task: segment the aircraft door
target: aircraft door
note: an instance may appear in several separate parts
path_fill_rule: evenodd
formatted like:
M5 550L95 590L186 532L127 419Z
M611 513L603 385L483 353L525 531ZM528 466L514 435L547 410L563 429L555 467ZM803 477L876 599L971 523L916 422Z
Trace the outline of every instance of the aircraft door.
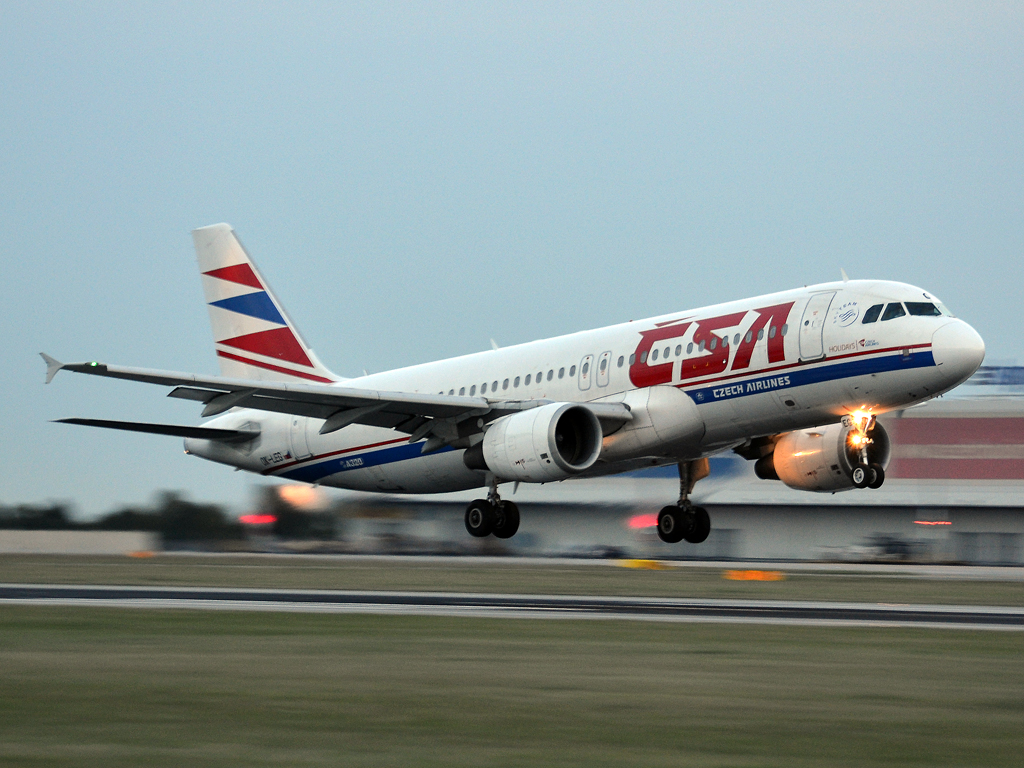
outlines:
M825 321L829 307L835 295L835 291L813 294L805 307L801 322L799 336L800 360L815 360L824 357L823 337Z
M591 386L591 382L593 375L593 367L594 355L586 355L581 362L578 377L579 389L583 391L589 390Z
M606 351L600 355L597 365L597 385L600 387L605 387L609 385L612 351Z
M306 429L309 418L293 415L292 414L290 426L290 442L293 459L299 460L307 458L312 455L308 445Z

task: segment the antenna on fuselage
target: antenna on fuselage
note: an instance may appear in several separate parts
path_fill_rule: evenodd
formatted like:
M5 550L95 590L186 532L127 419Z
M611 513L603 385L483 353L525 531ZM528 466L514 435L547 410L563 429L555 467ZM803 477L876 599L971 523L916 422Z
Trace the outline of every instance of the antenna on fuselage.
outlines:
M845 269L841 268L840 270L842 279L844 283L850 282L849 281L849 277L845 271Z

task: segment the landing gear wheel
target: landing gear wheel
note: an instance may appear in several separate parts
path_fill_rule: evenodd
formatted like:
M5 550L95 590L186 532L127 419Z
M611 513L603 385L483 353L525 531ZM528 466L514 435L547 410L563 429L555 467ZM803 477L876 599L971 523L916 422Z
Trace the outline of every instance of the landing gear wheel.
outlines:
M689 528L686 511L678 506L666 506L659 512L657 520L657 531L660 539L667 543L678 543L683 539Z
M495 537L502 539L506 539L510 538L517 532L520 522L520 517L517 505L510 501L500 501L495 508L495 519L492 531Z
M863 488L868 487L871 482L876 479L876 473L872 472L869 466L864 464L859 464L852 469L851 477L854 487L859 488Z
M870 464L870 468L875 474L874 480L868 484L868 488L875 489L880 488L884 482L885 478L885 473L883 467L879 464L873 463Z
M711 529L711 523L709 513L702 507L692 507L693 519L693 528L684 537L687 542L697 544L704 542L707 538Z
M492 505L487 500L474 500L468 507L465 516L465 525L467 530L472 536L480 538L488 536L494 527L495 515Z

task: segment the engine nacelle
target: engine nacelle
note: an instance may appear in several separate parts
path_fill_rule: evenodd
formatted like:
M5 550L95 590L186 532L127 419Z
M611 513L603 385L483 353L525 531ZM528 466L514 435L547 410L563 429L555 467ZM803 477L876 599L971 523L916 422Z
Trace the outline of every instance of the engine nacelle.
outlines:
M840 424L834 424L825 427L801 430L785 434L775 445L773 452L759 460L755 466L755 471L762 479L778 479L791 488L819 492L833 492L855 488L851 475L853 468L860 463L859 451L850 440L856 433L854 429ZM891 443L885 431L877 422L867 434L871 442L867 447L869 463L876 463L885 468L890 459Z
M600 424L595 414L584 406L568 403L553 403L500 418L490 425L484 435L483 441L465 452L464 461L469 468L490 471L500 479L535 483L561 480L589 469L596 461L601 451L603 434Z

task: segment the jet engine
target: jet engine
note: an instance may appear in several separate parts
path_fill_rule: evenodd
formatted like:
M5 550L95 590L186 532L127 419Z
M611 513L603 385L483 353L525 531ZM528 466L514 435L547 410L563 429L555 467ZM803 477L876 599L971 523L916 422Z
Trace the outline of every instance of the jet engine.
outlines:
M483 441L466 450L463 461L471 469L490 471L500 479L527 482L545 482L561 480L589 469L597 460L602 448L602 429L595 413L584 406L569 403L553 403L503 417L492 423L484 434Z
M888 434L875 422L866 432L862 432L853 425L838 424L786 433L775 444L773 452L759 459L755 465L755 473L761 479L778 479L793 489L821 492L832 492L867 486L878 487L884 479L884 472L878 472L878 468L884 470L890 458L891 446ZM870 468L866 483L862 468L866 465Z

